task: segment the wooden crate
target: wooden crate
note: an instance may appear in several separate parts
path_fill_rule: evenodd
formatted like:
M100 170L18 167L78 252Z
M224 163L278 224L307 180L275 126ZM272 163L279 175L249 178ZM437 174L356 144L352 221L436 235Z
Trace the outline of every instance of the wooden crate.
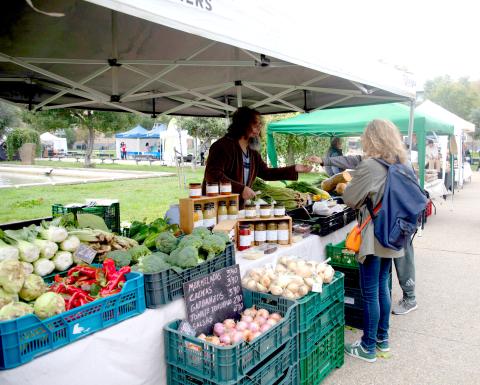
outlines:
M213 197L203 196L199 198L183 198L179 200L180 212L180 226L182 230L185 234L190 234L193 229L193 222L194 204L202 204L202 210L205 203L214 203L215 209L217 211L219 201L227 201L227 209L228 207L228 201L235 200L237 204L237 209L239 204L239 194L231 194L227 195L220 195Z
M246 223L251 224L249 223L264 222L266 223L271 222L283 222L287 221L289 224L289 243L287 244L291 245L292 243L292 218L289 216L277 217L273 217L273 216L269 218L263 218L259 217L255 218L244 218L238 219L236 229L236 233L237 247L238 249L239 241L239 226ZM280 245L276 244L280 247L283 246L287 246L285 245Z

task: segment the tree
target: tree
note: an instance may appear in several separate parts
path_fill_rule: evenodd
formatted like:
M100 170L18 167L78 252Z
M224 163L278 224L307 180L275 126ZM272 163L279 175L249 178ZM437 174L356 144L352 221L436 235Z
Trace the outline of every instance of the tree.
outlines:
M9 127L17 127L21 125L20 113L20 109L6 103L0 101L0 140L5 133L5 129Z
M480 139L480 106L471 111L470 117L470 121L475 124L475 129L474 138L476 139Z
M429 99L443 107L449 111L467 120L470 119L471 112L476 108L480 107L480 91L477 84L471 82L466 78L462 78L457 81L452 80L448 75L446 76L438 77L432 80L427 81L425 85L425 96Z
M88 132L88 136L85 157L85 167L93 167L91 160L95 135L95 131L106 133L111 133L121 131L138 123L141 117L128 113L100 111L68 109L40 111L35 113L26 112L24 115L24 121L28 122L33 128L41 132L50 131L62 128L71 127L79 128Z

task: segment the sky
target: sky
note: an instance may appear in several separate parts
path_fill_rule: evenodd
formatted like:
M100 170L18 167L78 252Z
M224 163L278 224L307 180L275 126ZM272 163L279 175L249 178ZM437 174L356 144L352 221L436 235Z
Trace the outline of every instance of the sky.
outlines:
M351 50L358 50L359 54L394 65L405 67L417 77L417 87L422 85L426 80L443 75L449 75L453 78L468 77L472 80L480 80L480 2L461 0L441 1L409 0L396 1L386 0L381 1L375 0L339 0L330 2L320 1L311 2L314 8L311 13L316 20L322 24L329 23L333 32L329 39L347 42Z

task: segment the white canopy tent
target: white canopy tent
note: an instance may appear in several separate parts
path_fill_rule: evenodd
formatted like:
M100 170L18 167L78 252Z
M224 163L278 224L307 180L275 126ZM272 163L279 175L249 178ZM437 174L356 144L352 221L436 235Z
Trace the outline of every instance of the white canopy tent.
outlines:
M412 99L415 95L415 82L406 74L354 54L353 48L324 37L332 35L331 23L319 23L311 13L309 0L299 0L294 4L272 0L212 0L196 1L140 0L133 2L125 0L45 0L39 5L43 12L63 13L62 17L52 17L35 11L25 2L7 0L2 3L1 23L5 32L0 38L0 98L27 106L33 110L70 107L134 112L138 113L213 116L229 116L238 106L248 105L264 113L295 111L303 112L321 108L379 103ZM326 14L323 19L335 16Z
M171 119L166 130L160 132L160 141L163 149L162 158L168 165L176 165L176 157L186 155L187 147L187 139L191 138L186 130L179 129L176 119Z
M68 151L67 142L66 138L64 138L58 137L48 132L47 132L40 134L40 138L42 145L51 145L53 150L57 153L62 152L66 154Z
M463 151L464 133L471 133L475 131L475 125L461 118L455 114L449 111L437 104L429 100L425 100L416 108L417 110L436 117L450 123L454 126L454 135L457 145L458 151L457 158L458 166L455 170L455 180L461 187L465 181L470 179L471 175L470 165L463 162ZM443 170L446 169L445 164L448 160L446 157L446 150L448 145L448 141L447 137L441 137L440 142L442 149L442 158Z

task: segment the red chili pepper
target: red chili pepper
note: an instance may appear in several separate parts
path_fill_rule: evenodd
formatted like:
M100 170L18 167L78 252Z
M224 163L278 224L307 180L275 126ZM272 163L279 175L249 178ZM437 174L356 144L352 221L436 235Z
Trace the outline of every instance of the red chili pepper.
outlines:
M54 282L58 283L62 283L63 282L63 278L58 274L56 274L54 278Z
M70 276L78 272L78 276L86 276L91 278L95 278L95 273L96 275L97 268L88 266L76 266L68 271L67 275Z
M70 310L75 307L75 301L79 294L80 293L76 292L72 294L71 298L67 301L66 306L66 311Z
M114 261L113 260L113 259L108 258L104 260L103 265L103 270L105 274L107 281L111 281L115 276L117 273Z
M103 288L100 292L100 296L105 296L114 294L120 291L122 289L119 289L119 285L122 281L122 283L126 281L125 274L129 273L131 269L130 268L129 266L124 266L126 267L123 267L117 272L115 277L107 283L107 286Z

